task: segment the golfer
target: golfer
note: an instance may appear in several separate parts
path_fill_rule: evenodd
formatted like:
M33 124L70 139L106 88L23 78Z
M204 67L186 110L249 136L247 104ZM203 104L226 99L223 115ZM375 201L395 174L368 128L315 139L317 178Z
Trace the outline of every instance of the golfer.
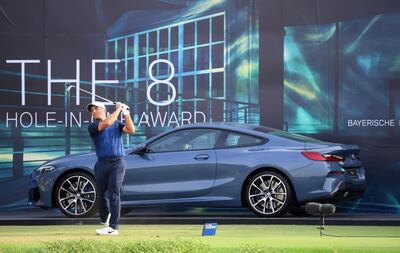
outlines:
M123 133L130 134L134 133L135 129L128 106L119 102L116 103L116 110L107 117L106 114L106 109L103 103L97 101L87 105L87 109L92 115L94 122L89 124L88 129L95 146L97 158L98 158L94 168L99 204L99 211L101 222L106 227L101 229L96 229L96 234L101 235L119 235L118 229L120 216L120 192L125 173L125 153L123 147L123 141L122 137ZM121 110L125 120L125 124L117 120Z

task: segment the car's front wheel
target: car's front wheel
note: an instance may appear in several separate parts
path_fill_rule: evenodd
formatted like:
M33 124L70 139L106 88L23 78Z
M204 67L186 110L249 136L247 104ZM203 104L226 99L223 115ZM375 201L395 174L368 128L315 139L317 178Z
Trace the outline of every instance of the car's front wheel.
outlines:
M93 216L97 212L97 208L96 185L94 179L86 173L76 172L72 172L61 179L58 184L55 193L56 203L59 208L66 216L74 218L87 217Z
M255 175L249 180L246 188L245 195L247 202L249 208L256 214L263 217L270 217L279 216L285 214L289 207L291 202L292 195L290 186L285 178L281 175L277 173L269 171L263 171Z

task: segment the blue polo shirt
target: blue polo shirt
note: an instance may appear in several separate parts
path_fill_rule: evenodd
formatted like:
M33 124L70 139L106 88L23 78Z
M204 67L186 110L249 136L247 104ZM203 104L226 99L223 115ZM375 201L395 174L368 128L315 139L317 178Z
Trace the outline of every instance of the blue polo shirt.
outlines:
M88 130L94 143L96 151L97 158L112 157L121 157L126 155L123 148L123 138L122 140L123 131L122 130L125 125L123 123L116 120L112 125L106 128L101 131L98 130L99 121L92 122L88 126Z

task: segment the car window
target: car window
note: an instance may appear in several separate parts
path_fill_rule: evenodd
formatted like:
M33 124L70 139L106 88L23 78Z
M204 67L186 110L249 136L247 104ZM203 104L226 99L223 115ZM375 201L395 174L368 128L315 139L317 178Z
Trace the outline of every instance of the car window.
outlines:
M225 142L223 146L224 147L246 146L258 145L264 142L265 141L261 138L245 134L237 133L233 132L229 132L227 135Z
M213 149L221 131L212 129L189 129L185 130L181 130L167 135L156 140L149 145L149 152L162 152L183 151L192 150Z

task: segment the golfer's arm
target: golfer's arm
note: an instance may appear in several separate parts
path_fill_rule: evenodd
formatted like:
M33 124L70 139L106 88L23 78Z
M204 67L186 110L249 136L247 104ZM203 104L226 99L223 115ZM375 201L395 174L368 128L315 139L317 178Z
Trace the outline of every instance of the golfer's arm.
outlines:
M117 109L111 114L103 121L100 122L98 126L98 130L101 131L106 128L110 126L117 120L118 116L120 113L122 108L121 107Z
M131 114L127 114L126 116L125 114L125 125L122 130L123 130L124 133L129 134L134 134L135 132L135 127L132 119L130 115Z

